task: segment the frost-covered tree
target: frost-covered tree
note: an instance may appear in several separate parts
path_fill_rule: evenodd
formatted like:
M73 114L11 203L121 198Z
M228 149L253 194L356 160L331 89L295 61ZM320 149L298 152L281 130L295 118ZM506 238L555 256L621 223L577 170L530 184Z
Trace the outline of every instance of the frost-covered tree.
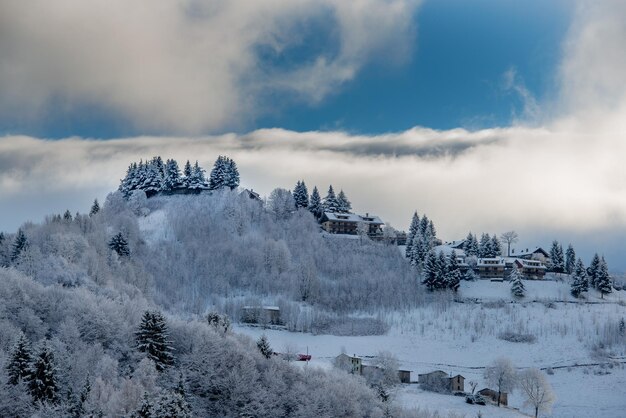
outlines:
M188 187L189 181L192 175L192 166L189 160L187 160L184 166L183 171L184 178L182 179L184 187ZM212 170L211 175L212 176L213 175L213 171Z
M494 234L491 239L491 257L497 257L502 255L502 251L500 242L496 234Z
M550 252L550 263L549 267L551 271L558 273L563 273L565 270L565 263L563 251L561 244L558 241L554 240Z
M598 272L596 276L596 288L601 294L601 298L603 298L605 294L608 294L612 292L612 281L608 270L608 266L603 256L599 264Z
M17 385L21 380L25 381L29 379L31 370L30 370L32 358L32 353L29 341L25 335L21 333L14 347L7 364L6 367L8 378L8 382L13 385Z
M137 349L141 352L146 353L148 359L153 361L157 370L162 371L169 366L172 365L174 360L172 343L169 339L167 325L163 316L159 311L146 311L143 315L138 331L135 333L137 342Z
M599 254L595 253L589 266L587 272L588 277L590 286L597 289L597 280L598 274L600 267L600 259Z
M216 190L226 188L233 190L239 186L240 182L240 175L236 163L231 159L225 156L220 155L215 162L209 178L209 190Z
M589 286L587 274L586 269L583 262L579 257L571 274L571 288L570 290L572 295L577 298L579 297L581 293L588 291Z
M450 289L456 292L460 286L460 282L462 275L458 262L456 253L453 249L448 259L448 262L446 267L445 280L446 286Z
M293 195L295 202L296 208L309 208L309 199L308 190L304 181L303 180L298 182L294 188Z
M90 209L89 216L92 217L97 214L100 210L100 206L98 201L99 200L95 199Z
M182 394L176 392L168 391L160 395L152 413L152 417L157 418L191 418L192 416L191 409L189 405Z
M236 189L240 184L240 176L237 165L234 160L230 158L226 158L226 177L225 186L232 190Z
M63 219L67 222L71 222L73 219L71 212L70 213L69 209L64 212Z
M470 232L469 232L463 244L463 249L467 256L479 256L479 246L478 241L475 235Z
M525 405L530 406L534 409L534 417L537 418L540 411L543 412L549 412L556 398L550 385L543 372L535 368L530 368L520 373L518 381L518 385L525 396Z
M568 274L572 274L575 268L576 260L576 254L574 249L571 243L570 243L566 251L565 256L565 272Z
M507 247L507 257L511 257L510 256L511 245L516 243L517 242L518 242L519 237L515 230L511 230L513 231L509 231L502 233L500 237L503 242L506 243Z
M348 199L343 190L340 190L339 194L337 195L338 211L338 212L343 213L351 213L352 209L351 203Z
M437 289L439 281L440 268L439 266L438 257L435 253L431 251L427 255L422 274L423 275L422 282L427 288L430 291Z
M173 159L168 159L165 164L165 171L163 179L162 187L162 191L169 192L177 189L183 187L183 181L177 161Z
M267 207L274 215L277 220L285 219L289 218L296 209L295 201L290 191L282 188L276 188L271 192L267 202Z
M407 236L405 252L406 257L410 259L412 255L413 250L413 246L415 238L419 232L420 220L416 210L413 215L410 223L409 230Z
M257 347L260 353L267 359L271 358L273 354L273 351L266 336L262 335L257 342Z
M512 393L516 385L517 373L511 361L506 358L498 358L489 366L485 370L484 377L488 385L494 387L498 392L498 397L497 406L500 406L500 400L502 392Z
M49 402L53 403L57 402L59 389L57 379L57 372L53 353L48 343L44 343L40 351L34 359L30 370L29 385L30 393L35 401Z
M492 257L493 252L492 247L492 241L490 235L486 233L483 233L480 240L479 249L479 257L482 258L487 258Z
M191 190L203 190L209 188L209 186L205 177L205 170L200 167L197 160L192 168L191 175L187 181L187 188Z
M514 266L510 274L509 279L511 283L511 292L516 298L521 298L525 296L525 289L524 285L522 281L522 275L517 266Z
M130 257L130 252L129 245L127 241L121 232L117 233L119 234L114 235L111 239L108 244L109 248L117 253L121 257Z
M138 188L144 191L147 197L153 196L161 191L163 182L162 161L160 161L160 157L155 157L152 161L148 162L144 167L144 178L142 184Z
M318 190L315 185L310 198L308 209L318 220L322 215L324 210L322 201Z
M20 228L17 232L16 236L13 243L11 255L11 261L15 262L22 253L28 246L28 241L24 231Z
M323 205L324 211L333 213L338 212L339 208L339 203L336 196L332 185L330 185L326 197L324 198Z

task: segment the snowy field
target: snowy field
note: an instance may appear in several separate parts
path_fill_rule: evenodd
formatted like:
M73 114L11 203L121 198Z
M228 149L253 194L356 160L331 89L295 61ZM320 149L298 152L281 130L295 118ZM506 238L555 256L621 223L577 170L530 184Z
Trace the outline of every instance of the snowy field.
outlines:
M393 326L385 336L344 336L316 335L238 326L234 330L256 339L265 332L275 351L293 350L312 354L313 359L306 367L332 367L332 359L343 351L370 360L380 351L389 351L399 359L400 367L412 371L411 380L417 380L417 374L439 369L452 374L461 374L466 378L465 389L469 390L468 381L477 381L479 390L487 386L482 378L483 368L499 357L508 357L519 369L534 367L553 370L547 377L558 397L550 417L582 417L609 418L626 417L626 352L623 344L610 345L619 319L626 316L626 292L617 292L601 300L599 294L588 294L589 303L571 303L567 282L525 282L528 292L527 300L539 302L511 303L509 283L463 282L459 296L463 303L436 303L409 312L388 314L384 319ZM509 395L509 408L467 405L463 398L426 392L413 384L400 387L395 395L399 402L409 407L449 412L468 417L475 417L480 409L483 417L514 417L532 413L523 404L524 398L517 392ZM505 332L533 337L531 342L510 342L502 339Z

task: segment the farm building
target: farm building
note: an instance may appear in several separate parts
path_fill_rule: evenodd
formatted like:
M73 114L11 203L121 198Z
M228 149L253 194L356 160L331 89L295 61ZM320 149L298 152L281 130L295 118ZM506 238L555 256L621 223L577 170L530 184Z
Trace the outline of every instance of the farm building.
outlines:
M410 376L411 372L408 370L398 370L398 376L401 383L409 383L411 382L411 378Z
M477 392L478 394L491 401L492 402L497 404L498 394L498 392L488 388L485 388ZM500 395L500 404L506 406L508 405L508 396L506 392L502 392Z
M446 372L439 370L428 373L418 375L418 383L424 388L430 390L444 392L464 392L464 377L460 375L449 376Z
M277 306L245 306L242 308L241 319L242 323L261 324L281 325L280 308Z
M348 371L353 374L363 375L363 368L362 359L358 357L354 356L350 356L344 353L342 353L335 358L335 365L340 368Z

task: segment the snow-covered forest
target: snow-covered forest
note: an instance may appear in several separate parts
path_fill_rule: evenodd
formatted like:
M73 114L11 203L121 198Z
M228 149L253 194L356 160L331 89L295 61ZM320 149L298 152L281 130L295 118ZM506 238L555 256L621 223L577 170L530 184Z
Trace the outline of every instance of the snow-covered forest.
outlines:
M181 173L175 160L132 163L119 189L81 213L48 216L41 224L26 223L14 234L0 234L0 333L0 416L134 416L138 417L233 416L338 417L431 416L426 410L404 410L370 382L339 370L298 367L273 355L267 344L234 332L229 324L240 322L245 306L278 306L284 331L380 338L389 331L427 339L431 335L447 335L466 344L510 334L541 337L559 334L596 356L624 355L625 338L619 322L620 306L616 304L605 322L597 320L604 308L593 307L593 317L574 307L569 322L565 317L545 322L535 310L488 301L494 306L457 304L461 279L454 258L431 252L436 235L434 223L425 216L413 218L406 254L391 241L371 241L366 235L342 236L321 233L317 218L329 201L333 210L349 213L352 207L343 190L335 197L332 187L324 200L315 187L310 199L304 181L298 181L293 192L276 188L265 201L241 191L235 161L219 156L207 181L203 169L188 162ZM586 269L571 264L573 279L580 280ZM483 236L484 246L499 247L496 237ZM576 298L590 289L578 288ZM517 290L524 284L518 277Z

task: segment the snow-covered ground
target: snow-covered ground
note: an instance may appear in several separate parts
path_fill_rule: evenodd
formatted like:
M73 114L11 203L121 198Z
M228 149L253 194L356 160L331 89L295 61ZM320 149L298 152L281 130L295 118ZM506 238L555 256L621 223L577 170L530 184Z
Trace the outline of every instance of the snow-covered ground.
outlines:
M412 371L412 380L417 380L417 374L440 369L448 373L464 375L467 391L469 381L478 382L478 390L486 386L483 377L483 368L499 357L507 357L520 369L529 367L554 368L554 374L548 375L557 397L551 417L582 417L609 418L626 416L626 356L624 343L611 346L604 345L621 317L626 317L626 292L617 292L602 299L593 293L587 297L589 301L605 303L567 303L554 301L571 301L566 282L525 282L528 292L527 299L541 302L512 303L508 283L478 282L463 282L459 297L468 299L461 303L435 303L409 312L388 314L385 319L393 325L387 335L358 337L304 334L237 326L236 331L257 338L265 332L274 350L281 352L287 347L312 354L313 359L307 367L332 367L332 359L343 351L362 357L366 361L381 351L389 351L398 358L401 367ZM531 411L523 405L523 396L514 392L509 398L509 409L467 405L463 398L424 392L416 385L404 385L397 392L397 400L409 407L452 412L474 418L480 409L484 417L520 417L519 409L528 415ZM516 343L500 339L505 331L533 336L533 343ZM596 363L604 365L581 366Z

